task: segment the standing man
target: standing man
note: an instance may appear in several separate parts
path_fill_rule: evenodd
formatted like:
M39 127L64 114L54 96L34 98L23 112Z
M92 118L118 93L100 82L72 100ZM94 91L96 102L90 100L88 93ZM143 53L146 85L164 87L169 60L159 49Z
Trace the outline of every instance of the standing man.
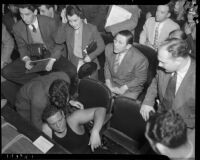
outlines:
M133 34L130 32L132 31L124 30L116 34L115 38L114 39L114 43L111 43L106 46L105 53L106 58L105 65L105 76L106 84L108 87L114 94L121 95L131 98L136 99L143 89L143 85L146 81L147 77L148 65L149 65L148 61L144 55L132 45L133 43Z
M165 4L167 5L158 5L156 12L156 16L155 17L151 17L147 19L143 27L143 30L140 35L139 42L141 44L143 44L151 47L157 51L158 48L160 44L161 43L166 40L169 36L169 33L174 30L179 29L180 29L179 25L173 21L169 18L171 14L170 11L169 5Z
M142 116L145 120L149 120L149 114L151 111L155 112L154 106L155 102L155 98L158 96L159 101L160 105L158 105L158 112L166 111L172 108L174 110L181 115L186 123L188 128L192 129L195 128L195 100L196 78L196 61L190 57L186 41L177 39L172 39L164 42L159 48L158 53L159 67L161 67L165 70L158 69L156 77L152 81L152 82L147 91L145 98L141 107L140 112Z
M97 29L97 27L89 23L86 23L83 21L84 17L81 9L77 6L73 5L68 5L67 8L62 11L62 22L63 22L62 26L58 29L58 33L56 38L56 42L60 44L66 42L68 50L68 57L69 61L73 63L77 68L77 71L84 63L93 61L93 62L97 63L98 67L97 70L100 67L97 58L98 54L99 56L103 51L105 46L102 38L100 34ZM85 51L84 51L89 44L93 41L95 41L97 45L96 49L89 54L85 53ZM98 79L98 73L96 70L96 73L92 75L94 79Z
M56 71L61 70L65 72L73 79L76 75L76 70L74 66L66 59L61 55L65 55L63 47L65 46L56 44L54 39L57 32L58 27L56 23L53 19L46 16L37 15L37 11L35 7L31 4L21 4L23 5L18 5L20 14L22 18L19 22L14 25L13 30L14 34L18 47L19 52L20 54L20 58L16 60L12 63L6 66L2 71L3 76L8 80L20 84L24 84L33 78L40 74L34 73L24 73L29 70L34 66L30 65L31 59L30 60L31 51L29 46L33 44L39 43L43 45L50 53L50 59L48 63L45 68L48 72L52 70Z

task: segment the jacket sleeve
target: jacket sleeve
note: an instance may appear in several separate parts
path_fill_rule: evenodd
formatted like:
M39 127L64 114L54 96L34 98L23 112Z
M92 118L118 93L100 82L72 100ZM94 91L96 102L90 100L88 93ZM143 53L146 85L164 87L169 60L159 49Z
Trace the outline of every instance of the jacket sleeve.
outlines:
M35 85L31 87L31 105L30 109L31 108L30 112L31 117L31 121L37 128L41 130L42 128L42 113L44 109L45 108L47 103L47 99L43 89L42 90L42 85Z
M147 90L145 97L143 101L143 104L150 105L150 106L154 106L156 97L157 97L158 93L158 71L155 77L154 77L150 85Z
M139 43L145 45L147 41L147 30L148 22L148 18L147 20L143 26L143 29L141 33L140 32Z
M91 59L92 60L93 60L104 51L105 47L104 41L103 40L99 32L100 31L98 31L96 26L95 25L92 32L93 40L96 40L97 44L97 49L93 52L89 54L89 56Z
M55 46L54 46L53 50L49 51L51 52L51 57L57 59L59 59L62 54L64 50L64 46L65 47L63 43L65 42L58 44L60 43L56 43L56 39L58 31L58 26L55 20L52 20L50 24L51 24L52 31L52 35L55 42ZM66 34L63 34L64 37Z
M107 61L109 61L108 57L109 51L109 44L108 44L105 49L105 62L104 71L105 79L109 79L110 80L111 79L111 75L109 66L109 62Z
M13 31L14 37L16 41L19 53L20 53L20 57L21 59L26 56L30 56L30 54L27 47L27 43L26 43L21 35L20 31L17 29L16 28L14 24L13 29Z
M128 87L129 88L133 88L137 89L138 87L142 87L145 82L146 82L147 78L147 73L149 64L148 61L141 58L140 60L138 59L133 70L133 75L134 73L135 77L133 80L126 84Z
M14 46L14 41L12 37L6 29L4 25L2 25L2 41L1 56L1 61L6 62L10 62L11 60L11 54L13 50Z

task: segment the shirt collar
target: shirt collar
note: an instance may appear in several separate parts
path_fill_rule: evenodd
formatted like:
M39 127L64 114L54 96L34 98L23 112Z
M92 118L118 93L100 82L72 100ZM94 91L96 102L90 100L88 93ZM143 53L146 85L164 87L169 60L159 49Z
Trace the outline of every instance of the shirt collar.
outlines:
M38 20L36 15L36 18L34 22L29 25L29 28L32 29L32 25L34 25L37 30L38 26Z
M187 63L184 67L177 71L177 74L182 77L184 77L188 70L190 66L191 62L191 58L190 57Z

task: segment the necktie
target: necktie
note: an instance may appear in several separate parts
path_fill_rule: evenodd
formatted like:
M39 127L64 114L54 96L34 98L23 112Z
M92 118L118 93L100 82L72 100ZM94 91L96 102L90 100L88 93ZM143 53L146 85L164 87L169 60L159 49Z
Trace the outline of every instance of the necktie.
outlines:
M159 29L160 23L158 23L155 29L154 43L153 45L155 49L156 51L158 47L158 41Z
M177 73L175 72L173 76L170 77L165 93L161 106L164 110L167 110L171 108L173 103L174 97L175 99L176 84L177 77Z
M116 73L120 64L120 58L121 54L119 53L118 53L115 60L114 65L114 72Z
M32 25L32 31L36 33L37 31L34 25L32 23L31 27Z

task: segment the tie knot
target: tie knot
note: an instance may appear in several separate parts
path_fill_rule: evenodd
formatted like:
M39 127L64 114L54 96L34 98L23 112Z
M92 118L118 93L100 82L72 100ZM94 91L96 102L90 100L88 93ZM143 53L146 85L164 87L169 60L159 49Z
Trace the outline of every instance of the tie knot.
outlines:
M32 24L31 23L32 29L33 30L31 31L36 32L36 29L34 25Z

